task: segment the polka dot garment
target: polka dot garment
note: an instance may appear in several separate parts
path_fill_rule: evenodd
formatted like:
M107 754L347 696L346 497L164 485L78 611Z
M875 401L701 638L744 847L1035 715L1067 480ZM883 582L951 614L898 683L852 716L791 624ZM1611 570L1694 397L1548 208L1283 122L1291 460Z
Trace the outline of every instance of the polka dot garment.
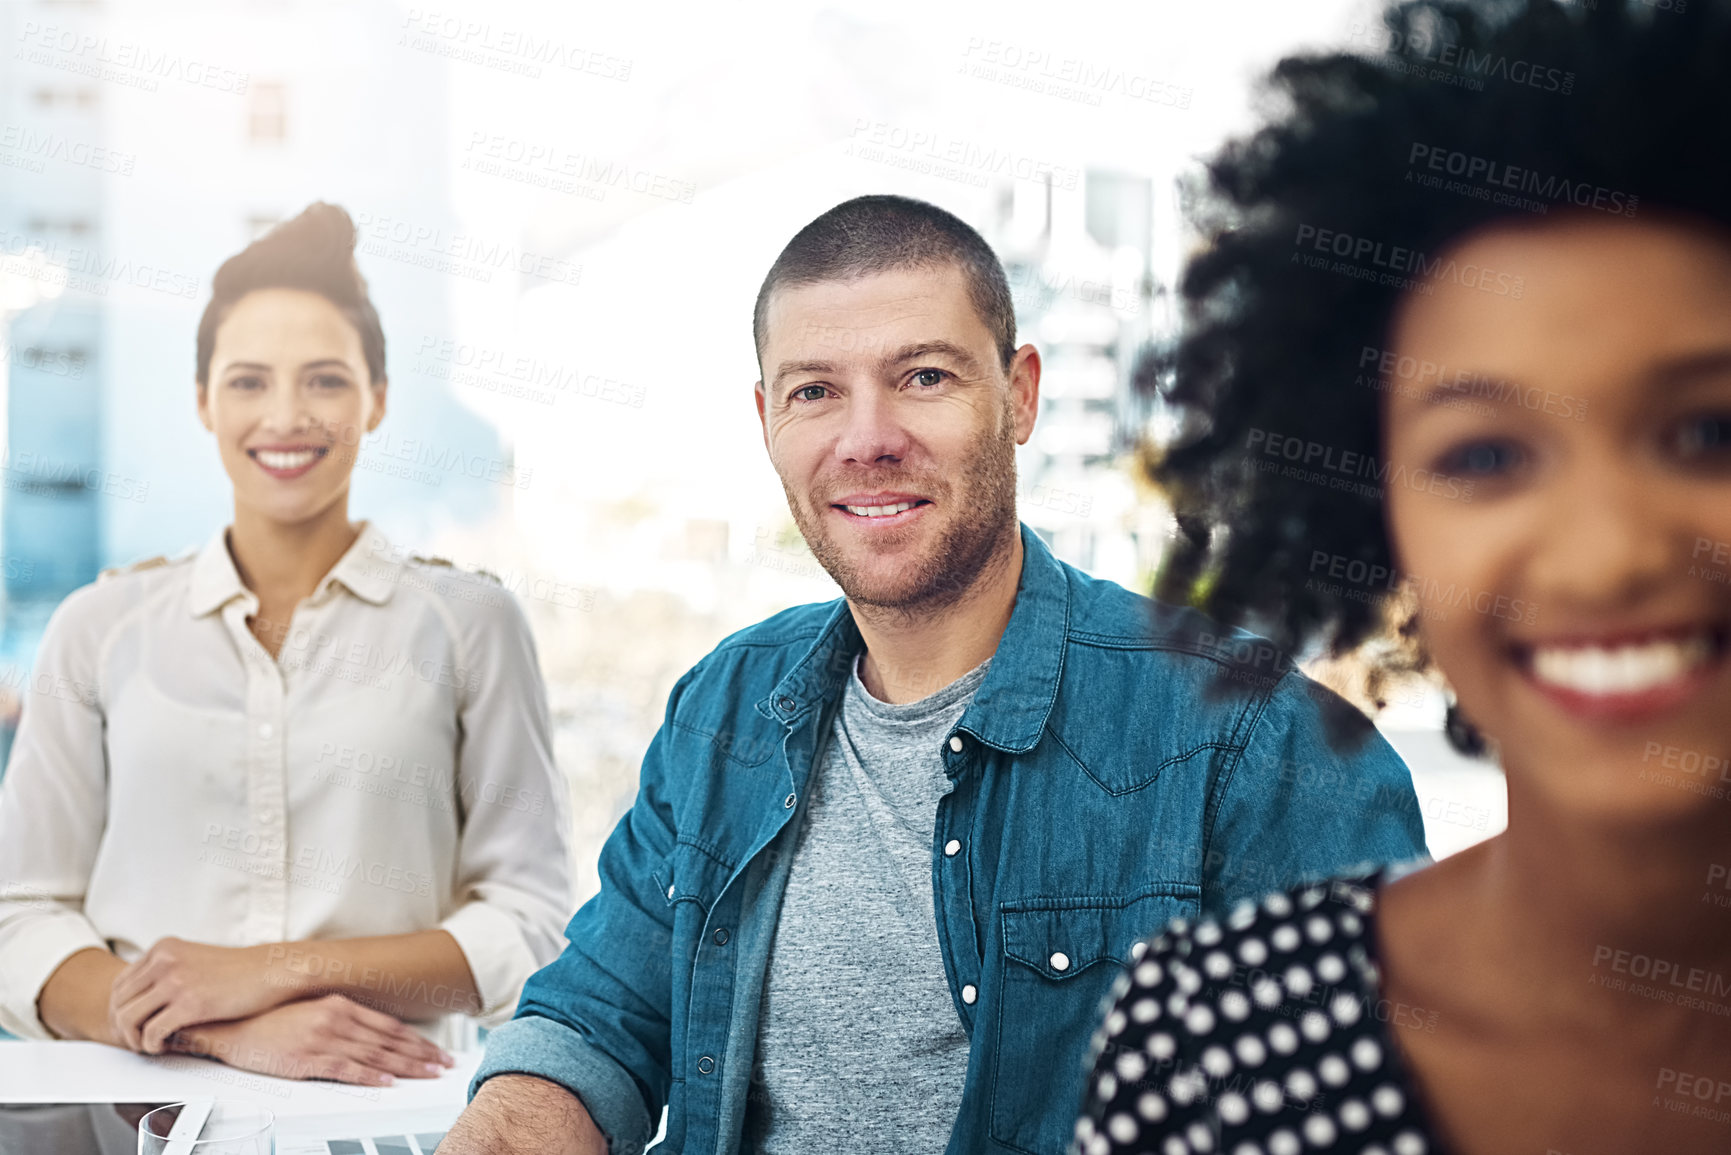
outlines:
M1373 928L1376 887L1386 876L1382 871L1246 902L1222 921L1173 922L1164 933L1133 948L1130 969L1114 986L1115 1000L1093 1042L1093 1068L1071 1155L1186 1155L1203 1152L1225 1155L1447 1155L1424 1117L1388 1026L1425 1030L1435 1019L1418 1008L1390 1004L1380 997Z

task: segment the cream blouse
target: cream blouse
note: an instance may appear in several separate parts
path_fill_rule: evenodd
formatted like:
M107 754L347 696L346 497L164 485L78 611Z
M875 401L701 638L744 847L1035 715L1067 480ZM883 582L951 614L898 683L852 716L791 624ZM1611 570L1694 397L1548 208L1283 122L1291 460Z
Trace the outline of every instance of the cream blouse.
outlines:
M492 580L406 556L366 525L355 543L294 612L275 660L246 627L258 600L241 582L221 532L193 557L135 567L72 593L49 621L27 688L20 727L0 790L0 1026L25 1037L49 1038L35 1005L46 980L74 951L98 946L130 962L164 935L229 947L446 929L461 947L484 1001L483 1023L507 1019L526 977L559 954L573 902L562 779L554 764L546 698L527 621L512 596ZM419 1026L449 1047L471 1042L474 1026L461 1015Z

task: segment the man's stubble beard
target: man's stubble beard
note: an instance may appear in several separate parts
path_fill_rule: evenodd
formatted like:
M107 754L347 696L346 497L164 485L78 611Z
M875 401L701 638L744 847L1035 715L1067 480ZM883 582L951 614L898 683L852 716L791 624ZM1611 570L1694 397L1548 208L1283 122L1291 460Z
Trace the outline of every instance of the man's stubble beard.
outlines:
M1015 496L1015 443L1011 434L1013 415L1007 403L996 425L976 439L956 485L946 487L945 502L939 507L951 520L928 554L909 559L894 580L895 588L884 588L853 564L824 531L826 506L812 509L783 482L789 507L814 557L854 604L916 617L954 605L970 591L996 556L1011 549L1016 525ZM898 479L892 476L884 481L885 488L895 488Z

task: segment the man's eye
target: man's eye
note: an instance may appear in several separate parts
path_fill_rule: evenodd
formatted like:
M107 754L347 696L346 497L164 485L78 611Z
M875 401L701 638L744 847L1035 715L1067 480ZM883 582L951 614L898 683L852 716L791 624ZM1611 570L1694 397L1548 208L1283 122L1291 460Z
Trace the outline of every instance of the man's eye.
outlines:
M1512 442L1490 441L1479 441L1463 445L1446 454L1438 463L1436 471L1449 475L1467 478L1489 478L1507 474L1525 463L1525 452Z
M1731 457L1731 413L1704 413L1691 416L1678 423L1671 432L1672 447L1679 456L1690 460L1707 458L1710 465Z
M934 369L923 369L916 372L913 376L913 380L924 387L934 387L942 383L948 374L943 371Z
M794 400L811 401L822 400L827 391L825 386L815 384L797 388L792 395Z

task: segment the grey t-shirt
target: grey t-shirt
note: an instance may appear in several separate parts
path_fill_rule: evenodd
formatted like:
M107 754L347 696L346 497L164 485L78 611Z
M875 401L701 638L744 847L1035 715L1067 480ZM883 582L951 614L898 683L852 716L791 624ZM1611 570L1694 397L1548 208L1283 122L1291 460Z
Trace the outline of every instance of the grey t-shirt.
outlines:
M914 703L894 705L873 698L859 679L857 661L810 785L766 974L742 1151L759 1155L879 1155L887 1151L942 1152L953 1126L966 1072L969 1043L948 991L937 935L931 877L937 801L951 789L941 750L985 676L990 659L948 686Z

